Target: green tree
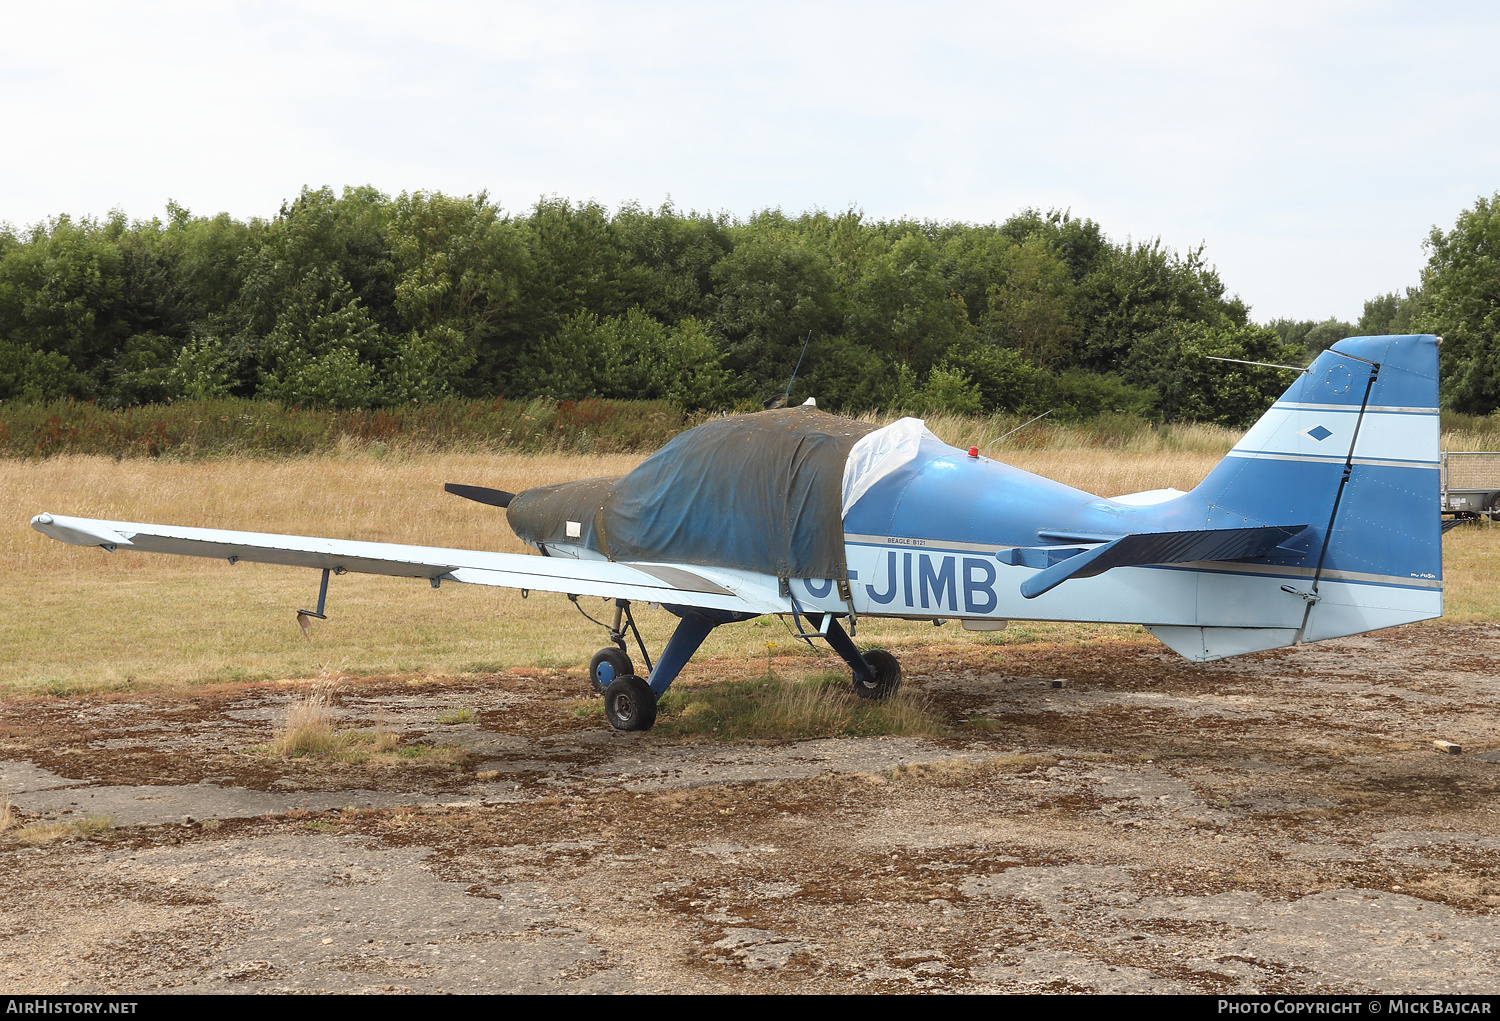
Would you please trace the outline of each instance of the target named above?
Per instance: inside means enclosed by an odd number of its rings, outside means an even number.
[[[1107,258],[1118,249],[1110,244],[1098,224],[1091,220],[1073,218],[1068,211],[1051,210],[1045,214],[1034,208],[1028,208],[1008,219],[999,229],[999,233],[1017,245],[1031,238],[1041,238],[1066,264],[1074,282],[1079,283],[1092,273],[1105,267]]]
[[[988,314],[991,291],[1006,282],[1010,269],[1009,252],[1018,243],[1000,227],[948,224],[938,231],[938,237],[935,243],[938,251],[938,268],[950,291],[963,299],[968,321],[979,326]]]
[[[235,385],[238,365],[236,357],[218,337],[201,331],[192,337],[179,350],[167,373],[167,386],[172,394],[190,400],[214,399],[230,396]]]
[[[1407,287],[1404,294],[1393,291],[1365,301],[1362,315],[1352,335],[1366,336],[1407,335],[1414,332],[1416,318],[1421,307],[1422,293],[1419,288]]]
[[[716,289],[711,325],[721,340],[726,367],[744,379],[756,397],[764,398],[780,391],[790,377],[808,335],[821,336],[838,332],[839,320],[832,267],[825,253],[787,231],[756,226],[739,233],[735,250],[714,265],[711,273]]]
[[[1442,335],[1443,342],[1439,349],[1442,385],[1446,402],[1456,411],[1486,415],[1500,408],[1500,192],[1491,198],[1480,197],[1473,207],[1461,212],[1452,230],[1445,233],[1434,226],[1426,243],[1429,257],[1424,273],[1422,309],[1416,319],[1421,331]]]
[[[258,396],[285,403],[348,408],[384,404],[385,395],[377,384],[377,365],[394,355],[394,343],[369,314],[346,280],[329,281],[317,270],[305,276],[278,316],[275,325],[260,346],[261,376]]]
[[[1287,370],[1214,361],[1207,356],[1292,365],[1300,350],[1282,342],[1274,329],[1223,321],[1214,325],[1198,322],[1178,322],[1163,328],[1147,342],[1137,346],[1134,364],[1130,366],[1132,381],[1148,381],[1159,395],[1159,412],[1169,421],[1190,420],[1241,428],[1253,423],[1294,379]]]
[[[481,381],[467,376],[484,350],[496,356],[523,317],[519,297],[532,268],[523,229],[503,218],[484,194],[463,198],[417,193],[400,195],[391,205],[387,237],[395,271],[394,305],[405,333],[390,369],[391,400],[402,403],[427,401],[453,396],[461,391],[482,392]]]
[[[789,403],[800,404],[810,397],[816,399],[818,407],[828,411],[855,415],[874,410],[895,407],[897,390],[891,365],[878,354],[841,336],[813,336],[809,344],[805,360],[791,389]]]
[[[74,395],[87,386],[87,382],[74,368],[65,356],[57,352],[44,352],[0,340],[0,400],[16,399],[30,403],[45,403]]]
[[[956,345],[945,354],[940,366],[960,373],[973,382],[979,392],[982,410],[987,412],[1036,413],[1048,410],[1047,406],[1038,406],[1049,400],[1049,393],[1044,386],[1045,372],[1025,359],[1017,350],[1000,348],[985,341],[973,339]]]
[[[1282,343],[1300,349],[1302,361],[1310,361],[1338,341],[1351,336],[1362,335],[1365,331],[1354,325],[1331,317],[1323,321],[1276,319],[1266,325],[1275,331]]]
[[[1202,246],[1181,257],[1157,241],[1108,248],[1076,289],[1075,311],[1082,325],[1078,366],[1099,373],[1122,372],[1129,382],[1150,386],[1152,380],[1133,378],[1131,366],[1144,360],[1134,351],[1138,343],[1155,344],[1162,333],[1182,323],[1213,324],[1224,320],[1235,326],[1248,323],[1248,313],[1242,303],[1225,299],[1223,286],[1216,272],[1204,264]]]
[[[1006,274],[1002,283],[991,286],[981,332],[997,345],[1018,350],[1029,362],[1044,367],[1065,367],[1075,364],[1076,324],[1071,312],[1073,285],[1068,267],[1041,235],[1034,235],[1005,252],[1000,262]]]
[[[259,232],[253,249],[244,253],[244,277],[235,306],[249,335],[261,338],[273,332],[289,304],[311,300],[326,300],[333,292],[345,290],[360,302],[375,323],[389,332],[398,329],[394,304],[395,275],[386,235],[388,200],[372,188],[346,188],[340,198],[327,189],[304,189],[297,199],[284,205],[276,218]]]
[[[124,283],[118,237],[127,229],[122,215],[103,223],[88,219],[76,221],[63,216],[32,228],[22,244],[8,244],[0,264],[0,336],[19,350],[61,355],[75,372],[67,373],[73,396],[92,396],[93,386],[84,374],[112,356],[132,331],[124,315]]]
[[[713,267],[734,249],[728,217],[713,217],[694,213],[680,214],[668,203],[653,211],[634,204],[626,204],[611,218],[610,231],[625,257],[620,271],[623,299],[665,324],[675,324],[686,318],[705,320],[712,314]]]
[[[951,293],[937,266],[936,249],[924,236],[913,234],[899,239],[886,253],[873,260],[852,290],[845,318],[844,336],[895,362],[911,365],[919,374],[925,374],[935,359],[971,330],[962,298]]]
[[[910,400],[907,407],[918,414],[940,412],[959,414],[975,414],[982,409],[982,399],[979,388],[966,374],[943,365],[936,365],[929,371],[925,384],[914,400]]]

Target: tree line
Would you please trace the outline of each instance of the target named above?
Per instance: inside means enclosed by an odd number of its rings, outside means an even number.
[[[0,229],[0,400],[38,402],[71,399],[113,408],[228,396],[334,409],[419,406],[453,400],[658,399],[691,410],[754,409],[785,395],[795,404],[812,395],[825,409],[1041,413],[1077,418],[1108,412],[1241,426],[1258,415],[1288,382],[1279,370],[1209,361],[1207,355],[1280,363],[1304,360],[1348,333],[1416,329],[1444,334],[1445,397],[1458,410],[1489,412],[1500,403],[1495,246],[1500,225],[1495,203],[1483,199],[1448,235],[1434,229],[1423,286],[1368,302],[1361,323],[1254,323],[1197,248],[1178,254],[1160,243],[1112,242],[1092,220],[1028,209],[997,225],[871,220],[856,211],[731,217],[544,198],[524,213],[507,214],[485,196],[385,195],[369,188],[305,190],[269,220],[197,216],[171,203],[164,221],[59,217],[26,230]]]

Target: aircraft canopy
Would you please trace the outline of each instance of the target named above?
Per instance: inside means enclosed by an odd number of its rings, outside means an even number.
[[[868,433],[856,442],[850,452],[843,471],[841,517],[846,516],[855,503],[879,481],[899,469],[917,456],[923,438],[937,440],[921,420],[908,417]]]

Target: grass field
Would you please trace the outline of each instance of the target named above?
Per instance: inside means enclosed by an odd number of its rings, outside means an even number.
[[[336,454],[285,459],[233,457],[212,460],[124,459],[79,455],[0,462],[0,690],[13,695],[359,674],[476,673],[523,667],[572,667],[585,664],[604,639],[562,596],[451,584],[434,592],[423,582],[352,575],[331,580],[327,622],[316,622],[305,638],[293,611],[316,604],[318,575],[313,571],[65,546],[30,529],[29,518],[38,512],[443,546],[523,552],[500,510],[445,495],[441,486],[448,480],[516,490],[549,482],[626,472],[646,455],[516,454],[373,452],[351,446]],[[1226,430],[1203,430],[1114,444],[1075,431],[1072,440],[1035,449],[1023,434],[996,446],[992,453],[1013,464],[1104,496],[1163,487],[1191,488],[1218,460],[1233,438]],[[1006,645],[1147,638],[1140,627],[1013,623],[1006,631],[981,635],[926,624],[870,621],[861,623],[859,640],[896,648],[949,643]],[[1494,619],[1500,612],[1495,556],[1500,550],[1500,528],[1460,528],[1446,538],[1449,619]],[[714,656],[818,669],[832,654],[794,640],[780,619],[763,619],[715,631],[688,675],[712,679]],[[676,618],[643,607],[639,620],[653,654],[667,638]],[[969,445],[962,419],[931,423],[946,440]],[[596,616],[604,601],[583,599]]]

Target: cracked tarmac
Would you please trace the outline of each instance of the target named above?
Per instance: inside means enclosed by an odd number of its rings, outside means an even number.
[[[1500,753],[1500,628],[1480,624],[1413,627],[1211,664],[1190,664],[1151,643],[1005,647],[949,646],[901,653],[908,686],[924,694],[949,731],[944,737],[720,743],[604,731],[598,717],[576,713],[586,688],[581,672],[533,669],[479,677],[342,679],[331,709],[341,727],[384,727],[410,746],[456,746],[462,752],[381,765],[273,758],[262,750],[302,689],[287,684],[12,701],[0,704],[0,779],[21,825],[110,817],[111,829],[35,845],[0,832],[0,975],[6,992],[309,991],[523,992],[866,991],[1336,992],[1500,992]],[[1435,753],[1438,738],[1462,745],[1461,756]]]

